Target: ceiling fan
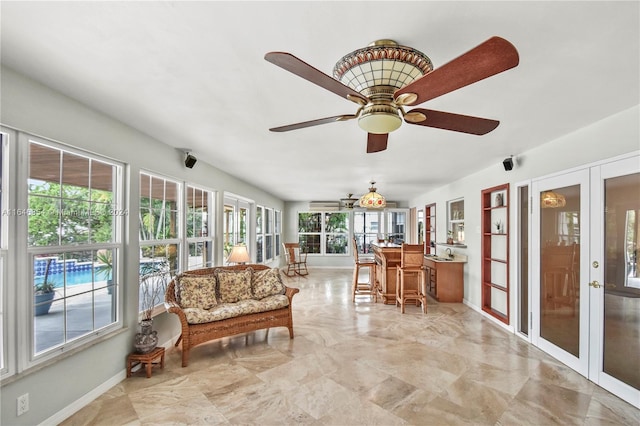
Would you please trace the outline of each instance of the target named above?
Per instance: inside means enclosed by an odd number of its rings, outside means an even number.
[[[379,152],[387,148],[388,134],[401,126],[403,117],[406,123],[483,136],[498,127],[499,121],[488,119],[420,108],[405,112],[404,107],[417,105],[517,66],[519,62],[518,52],[511,43],[501,37],[493,37],[435,70],[429,58],[421,52],[410,47],[402,46],[392,40],[378,40],[345,56],[335,65],[332,77],[322,72],[289,53],[283,52],[270,52],[265,55],[266,60],[321,87],[358,104],[356,114],[345,114],[292,124],[268,129],[274,132],[284,132],[328,123],[357,119],[361,128],[368,132],[367,153]]]

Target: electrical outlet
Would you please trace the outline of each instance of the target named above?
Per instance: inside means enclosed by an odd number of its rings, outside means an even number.
[[[17,398],[17,416],[19,416],[25,413],[29,410],[29,394],[27,393],[22,395]]]

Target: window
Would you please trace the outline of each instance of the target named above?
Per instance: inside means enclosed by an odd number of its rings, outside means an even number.
[[[325,249],[325,254],[349,254],[349,214],[342,212],[325,212],[324,215]]]
[[[281,241],[282,213],[278,210],[274,211],[275,215],[274,235],[275,237],[275,256],[278,257],[280,256],[281,248]]]
[[[264,246],[264,228],[263,223],[264,207],[258,206],[256,209],[256,259],[257,263],[262,263],[264,260],[263,252]]]
[[[81,151],[67,149],[45,141],[30,138],[28,145],[28,162],[29,170],[27,186],[28,207],[27,211],[28,253],[31,270],[32,329],[33,333],[31,354],[34,359],[54,350],[59,351],[91,339],[119,323],[118,313],[119,263],[122,247],[122,219],[128,212],[122,209],[122,165]]]
[[[339,212],[305,212],[298,215],[298,228],[299,242],[302,250],[311,254],[349,254],[349,213]]]
[[[264,208],[264,231],[265,229],[264,238],[264,252],[265,250],[264,257],[266,263],[274,259],[274,252],[273,248],[274,242],[274,220],[273,209],[269,208]]]
[[[280,252],[280,248],[275,246],[280,242],[280,212],[273,211],[274,209],[262,206],[257,206],[256,211],[256,261],[259,263],[272,262]]]
[[[144,299],[143,290],[155,294],[164,294],[164,285],[182,269],[181,260],[181,237],[183,233],[180,226],[183,209],[182,204],[181,183],[170,179],[148,173],[140,172],[140,202],[139,206],[140,236],[140,256],[139,263],[141,283],[153,282],[153,289],[149,289],[144,286],[140,286],[139,312],[143,309]],[[154,280],[146,280],[147,276],[153,276]],[[159,275],[163,279],[158,279]]]
[[[380,213],[373,211],[354,211],[354,236],[357,242],[358,248],[361,254],[368,254],[373,253],[370,243],[377,242],[380,230]]]
[[[417,211],[417,243],[420,244],[424,244],[424,238],[425,234],[424,225],[424,211],[421,209]]]
[[[211,192],[191,186],[187,186],[186,195],[186,234],[188,249],[187,269],[194,269],[212,266],[214,261],[213,252],[213,236],[209,230],[212,229],[210,222],[213,210],[212,205],[213,196]]]
[[[298,227],[299,243],[303,251],[309,254],[321,254],[322,223],[321,218],[323,214],[319,212],[307,213],[298,213]]]
[[[387,211],[383,213],[386,215],[386,232],[388,241],[396,243],[401,244],[406,241],[406,234],[407,212],[403,211]]]
[[[7,320],[7,304],[5,296],[7,277],[6,275],[7,271],[6,267],[8,251],[8,238],[7,233],[8,229],[7,200],[6,201],[7,193],[6,189],[8,173],[7,167],[9,163],[7,162],[8,144],[7,135],[0,133],[0,210],[2,213],[0,215],[0,376],[6,375],[9,371],[7,360],[8,339]]]
[[[224,252],[224,259],[228,258],[234,245],[239,244],[249,245],[249,238],[248,229],[250,205],[249,201],[244,200],[228,194],[224,199],[224,220],[223,224]],[[251,256],[251,249],[249,253]]]
[[[448,201],[448,213],[447,244],[464,244],[465,239],[464,228],[464,199],[460,198],[455,200]]]
[[[406,232],[407,210],[398,209],[396,210],[372,211],[354,211],[354,234],[361,254],[367,254],[372,253],[371,243],[376,242],[380,239],[382,239],[400,244],[406,240]]]

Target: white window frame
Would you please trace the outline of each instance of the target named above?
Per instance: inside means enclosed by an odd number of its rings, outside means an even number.
[[[167,246],[175,245],[177,253],[176,255],[177,265],[173,268],[169,265],[162,267],[162,271],[167,275],[163,278],[166,282],[165,285],[184,268],[186,256],[185,251],[185,211],[186,207],[185,196],[185,182],[162,174],[147,170],[140,170],[138,177],[138,184],[140,188],[142,176],[144,175],[152,179],[157,179],[164,180],[166,188],[166,183],[169,182],[176,185],[176,205],[177,213],[176,221],[178,228],[175,237],[143,240],[139,233],[139,243],[140,253],[139,264],[144,260],[148,260],[155,263],[155,257],[147,258],[143,259],[142,253],[145,249],[150,247]],[[164,298],[164,291],[162,291],[157,300],[152,312],[152,317],[165,311],[163,304]],[[141,201],[142,195],[142,191],[140,191],[140,195],[138,200],[140,215],[143,214]],[[143,300],[140,296],[139,303],[139,310],[141,313],[143,306]],[[163,200],[166,200],[166,190],[163,194]],[[138,218],[141,220],[142,216]]]
[[[41,247],[37,246],[29,247],[27,243],[28,229],[28,216],[18,214],[16,227],[18,239],[17,282],[34,282],[33,260],[36,255],[49,252],[58,253],[114,249],[118,255],[114,262],[115,266],[114,278],[116,289],[122,284],[121,259],[124,247],[124,218],[128,212],[124,207],[125,180],[124,176],[125,164],[108,158],[41,137],[18,132],[18,156],[21,160],[19,166],[21,171],[16,178],[17,188],[26,188],[16,191],[16,211],[28,211],[28,198],[27,183],[29,179],[29,149],[32,142],[52,149],[56,149],[74,155],[88,158],[115,167],[112,203],[116,218],[113,223],[113,238],[111,243],[92,243]],[[60,356],[68,352],[90,344],[94,341],[123,327],[121,315],[122,307],[121,291],[116,290],[114,304],[115,320],[109,324],[94,330],[79,337],[66,340],[61,344],[53,346],[36,354],[35,349],[35,318],[33,309],[34,291],[32,285],[16,289],[17,300],[28,301],[30,308],[21,310],[17,317],[19,335],[17,344],[19,348],[28,348],[19,353],[17,371],[18,373],[26,369]]]
[[[276,260],[280,258],[281,252],[281,247],[282,239],[281,235],[282,231],[282,212],[278,210],[274,210],[274,257]]]
[[[464,210],[464,197],[457,198],[447,201],[447,238],[453,238],[454,242],[461,245],[465,244],[464,218],[466,214]],[[454,213],[452,210],[453,205],[461,202],[463,203],[462,218],[458,217],[454,217]]]
[[[273,261],[275,257],[274,242],[275,242],[274,233],[274,209],[265,206],[264,211],[263,221],[264,239],[264,245],[263,243],[264,250],[264,254],[263,258],[265,263]]]
[[[227,234],[231,234],[232,243],[231,246],[239,244],[244,244],[248,249],[249,255],[255,260],[255,254],[253,248],[252,241],[254,241],[254,223],[252,218],[254,214],[251,209],[253,202],[243,197],[230,193],[224,193],[224,201],[223,214],[224,216],[224,207],[231,206],[233,211],[232,215],[233,223],[231,230],[223,230],[223,257],[225,262],[230,252],[230,248],[225,248],[224,245],[227,241],[224,239]],[[242,235],[241,222],[241,210],[246,211],[244,235]],[[223,216],[222,221],[226,221],[226,217]],[[223,227],[227,225],[223,222]]]
[[[10,322],[15,323],[15,303],[8,302],[15,299],[15,289],[11,288],[8,284],[15,281],[15,268],[9,268],[8,265],[15,264],[15,248],[10,250],[10,241],[17,241],[13,236],[15,228],[15,215],[10,215],[10,207],[15,205],[15,191],[10,190],[11,183],[10,176],[11,165],[17,160],[11,157],[16,133],[10,130],[0,126],[0,148],[2,152],[0,159],[2,163],[0,167],[0,196],[1,200],[0,239],[0,358],[0,380],[15,374],[17,361],[14,356],[15,351],[10,353],[8,348],[17,346],[15,327],[9,327]]]
[[[307,252],[309,257],[320,256],[334,257],[349,256],[352,254],[351,245],[349,242],[352,234],[352,213],[348,211],[299,211],[296,216],[298,241],[301,243],[301,249],[306,250],[300,238],[303,235],[319,235],[320,253]],[[348,228],[347,232],[328,232],[326,229],[326,221],[327,215],[334,214],[337,213],[347,215],[346,227]],[[320,214],[320,232],[300,232],[300,214]],[[327,237],[330,235],[346,235],[346,249],[345,253],[327,253]]]
[[[185,230],[185,250],[183,250],[184,257],[181,265],[186,265],[186,269],[210,267],[215,264],[215,230],[214,226],[215,212],[215,191],[210,189],[205,188],[186,182],[184,194],[184,213],[185,222],[183,227]],[[188,237],[188,232],[187,228],[188,224],[188,216],[190,212],[190,208],[188,204],[189,194],[190,191],[201,191],[206,198],[207,208],[203,215],[203,222],[206,226],[207,231],[206,235]],[[210,252],[205,260],[204,264],[191,265],[190,256],[191,244],[202,244],[209,248]]]
[[[255,249],[255,261],[260,264],[265,263],[265,246],[266,242],[265,233],[265,215],[266,207],[259,205],[256,206],[255,223],[255,243],[254,247]]]
[[[354,219],[353,230],[353,234],[357,241],[360,254],[368,255],[373,253],[363,253],[366,247],[363,243],[367,236],[367,243],[375,242],[378,240],[388,240],[390,232],[395,235],[401,234],[403,242],[407,242],[410,235],[408,227],[409,221],[409,210],[402,208],[392,208],[377,211],[370,209],[365,210],[363,209],[355,210],[353,214]],[[369,232],[356,232],[356,216],[360,214],[365,215],[377,215],[378,221],[378,228]],[[390,229],[391,225],[392,214],[403,214],[405,219],[403,232],[394,232]]]

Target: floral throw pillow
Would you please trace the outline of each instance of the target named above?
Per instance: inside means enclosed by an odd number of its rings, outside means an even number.
[[[217,305],[216,292],[216,281],[214,276],[207,275],[203,276],[191,275],[181,275],[178,280],[180,289],[180,303],[183,308],[196,308],[208,310]]]
[[[284,293],[285,287],[282,282],[278,267],[269,269],[253,271],[252,287],[254,299],[258,300],[270,296]]]
[[[215,274],[218,282],[220,299],[220,303],[235,303],[241,300],[252,299],[251,289],[252,269],[250,268],[242,271],[232,271],[218,269]]]

